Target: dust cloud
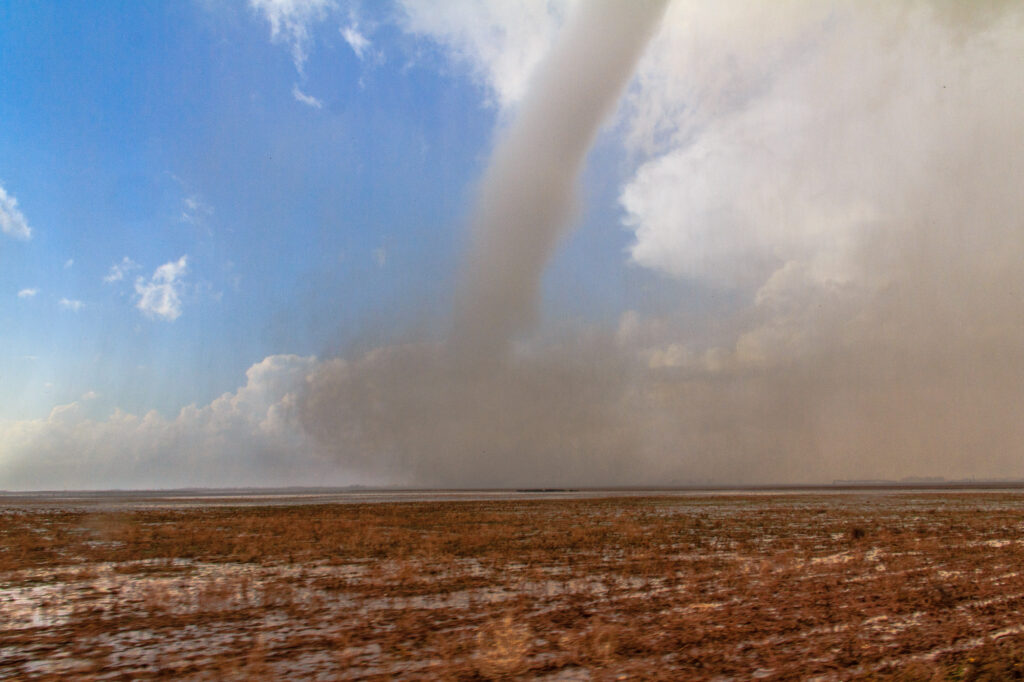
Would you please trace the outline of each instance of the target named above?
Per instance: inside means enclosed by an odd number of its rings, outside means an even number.
[[[463,276],[457,294],[453,330],[445,343],[400,345],[378,349],[354,361],[335,360],[313,377],[303,405],[304,424],[320,443],[333,443],[348,466],[413,482],[452,485],[516,485],[540,481],[604,481],[623,477],[626,460],[617,454],[631,451],[630,430],[621,420],[626,369],[616,354],[575,345],[570,349],[512,354],[510,344],[532,327],[543,270],[573,219],[577,181],[588,151],[600,127],[614,107],[665,8],[665,0],[647,0],[629,4],[602,0],[580,4],[534,77],[514,121],[498,143],[480,188]]]
[[[978,4],[921,1],[893,7],[888,3],[785,4],[727,3],[673,3],[656,33],[664,3],[582,2],[536,75],[516,119],[499,141],[481,185],[450,338],[390,345],[320,363],[299,399],[298,416],[308,434],[345,469],[396,483],[456,487],[802,482],[911,476],[1024,476],[1024,222],[1021,58],[1024,54],[1024,13],[1016,3]],[[573,221],[575,188],[588,148],[627,83],[647,45],[626,109],[642,161],[621,192],[626,223],[634,232],[633,263],[744,302],[697,319],[628,310],[617,329],[594,328],[546,342],[533,337],[540,277]],[[726,38],[691,48],[716,29]]]

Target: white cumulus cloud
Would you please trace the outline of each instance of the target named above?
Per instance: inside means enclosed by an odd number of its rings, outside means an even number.
[[[32,298],[38,294],[38,288],[25,288],[20,290],[17,294],[18,298],[22,298],[23,299],[28,298]]]
[[[169,419],[154,411],[140,416],[117,410],[103,421],[88,418],[81,402],[58,406],[43,420],[0,421],[0,478],[9,489],[98,488],[139,488],[201,486],[233,486],[277,484],[316,484],[342,475],[335,464],[320,458],[308,443],[295,418],[296,393],[317,364],[315,358],[275,354],[248,368],[245,385],[202,406],[190,405]],[[98,397],[90,391],[80,399],[87,402]]]
[[[138,297],[136,307],[148,317],[174,321],[181,315],[183,280],[188,270],[186,254],[179,259],[162,265],[156,269],[149,281],[142,277],[137,278],[135,282],[135,290]]]
[[[82,301],[74,299],[69,299],[65,297],[60,299],[58,303],[62,308],[76,312],[80,311],[84,307],[84,303]]]
[[[0,231],[7,235],[17,239],[26,240],[31,238],[32,231],[26,219],[19,209],[17,199],[13,196],[7,193],[3,186],[0,186]]]
[[[641,68],[633,95],[632,144],[649,155],[620,194],[627,223],[636,236],[630,253],[636,263],[676,276],[756,289],[791,261],[800,264],[811,283],[864,281],[861,247],[878,232],[916,232],[924,239],[939,226],[962,230],[1007,230],[1014,213],[1008,205],[1023,203],[1004,191],[1002,179],[1024,151],[1018,112],[1024,105],[1024,86],[1015,75],[1024,56],[1023,7],[1009,4],[960,8],[929,0],[900,3],[781,3],[736,1],[716,3],[674,3]],[[959,223],[961,210],[938,212],[953,190],[959,206],[976,205],[980,224]],[[937,193],[926,199],[921,193],[927,184]]]
[[[942,338],[949,348],[974,336],[991,340],[1016,333],[1004,320],[1014,304],[1004,293],[1024,286],[1023,196],[1016,181],[1024,147],[1019,111],[1024,107],[1024,83],[1017,75],[1024,52],[1024,6],[1012,2],[957,6],[928,0],[899,3],[785,3],[730,1],[718,3],[674,3],[639,70],[630,101],[629,145],[641,161],[619,195],[626,223],[635,236],[629,253],[636,264],[682,279],[733,292],[748,303],[746,328],[720,349],[731,366],[789,360],[851,344],[855,338],[899,344]]]

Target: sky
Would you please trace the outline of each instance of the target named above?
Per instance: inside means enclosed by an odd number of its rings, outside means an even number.
[[[1024,160],[1023,5],[1008,1],[646,1],[632,10],[565,0],[392,0],[197,0],[175,3],[4,3],[0,8],[0,489],[34,489],[333,484],[481,486],[809,482],[913,476],[1024,477],[1024,428],[1018,405],[1024,386]]]

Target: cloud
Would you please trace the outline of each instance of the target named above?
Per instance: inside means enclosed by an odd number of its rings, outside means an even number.
[[[90,401],[95,400],[100,396],[97,392],[93,390],[89,390],[80,397],[81,401]]]
[[[387,262],[387,250],[382,247],[374,250],[373,253],[373,257],[374,261],[379,268],[383,268]]]
[[[859,249],[880,234],[926,233],[921,220],[945,202],[940,194],[926,199],[919,194],[925,184],[936,190],[959,188],[958,197],[984,209],[984,225],[958,223],[963,211],[935,216],[946,228],[975,231],[1005,230],[1013,197],[1005,195],[993,163],[1007,162],[1021,151],[1018,121],[1006,113],[1024,105],[1024,88],[1012,77],[1024,49],[1018,23],[1024,11],[1010,4],[979,6],[952,21],[944,3],[921,1],[893,5],[849,2],[820,5],[801,3],[675,3],[639,74],[633,101],[631,144],[652,153],[622,190],[621,202],[635,237],[630,253],[635,263],[673,276],[755,289],[791,260],[803,264],[812,281],[866,283],[879,269],[863,261]],[[991,192],[973,178],[959,178],[968,168],[997,182]],[[1005,80],[1007,88],[990,87]]]
[[[84,303],[79,300],[65,298],[61,298],[58,303],[62,308],[76,312],[80,311],[84,307]]]
[[[507,108],[520,101],[526,92],[530,76],[551,45],[568,9],[575,3],[569,0],[511,0],[504,2],[480,2],[476,0],[451,0],[441,3],[424,0],[399,0],[403,14],[400,20],[405,31],[428,39],[438,44],[456,61],[466,65],[480,84],[486,87],[499,107]]]
[[[1024,142],[1019,121],[1024,85],[1017,74],[1024,49],[1024,4],[928,1],[812,3],[726,0],[720,3],[673,3],[630,88],[625,130],[628,159],[619,201],[631,236],[630,261],[680,287],[681,310],[625,313],[615,329],[581,327],[521,341],[483,372],[470,371],[441,344],[422,341],[388,345],[326,361],[274,355],[250,369],[245,386],[202,407],[189,406],[173,419],[116,413],[106,421],[89,421],[77,404],[56,408],[46,420],[0,423],[0,478],[13,486],[234,485],[361,475],[396,484],[537,486],[622,484],[820,482],[838,478],[898,478],[910,475],[1019,476],[1024,447],[1019,396],[1024,367],[1021,293],[1024,289],[1024,199],[1019,184]],[[566,3],[433,3],[405,0],[403,25],[466,64],[500,107],[517,106],[565,11]]]
[[[296,101],[316,109],[321,109],[323,105],[322,101],[315,97],[302,92],[299,88],[298,84],[294,84],[293,87],[292,94]]]
[[[150,280],[140,277],[135,280],[135,290],[138,297],[136,307],[148,317],[174,321],[181,315],[181,296],[184,284],[183,279],[187,272],[187,256],[183,256],[176,261],[169,262],[157,268]]]
[[[264,17],[270,25],[272,42],[283,42],[290,46],[294,63],[297,70],[302,74],[312,38],[312,27],[324,18],[337,5],[331,0],[249,0],[250,7]]]
[[[67,259],[63,265],[64,269],[68,269],[72,267],[74,264],[74,259]]]
[[[687,331],[665,335],[646,352],[650,364],[677,372],[677,382],[702,400],[708,434],[715,424],[732,424],[739,436],[709,451],[758,464],[755,441],[789,467],[803,460],[806,472],[905,475],[914,471],[970,474],[972,465],[1004,475],[1019,474],[1008,462],[1020,453],[1012,414],[1001,402],[1013,399],[1008,377],[1024,373],[1024,358],[1012,350],[1024,342],[1016,292],[1024,291],[1024,198],[1016,184],[1024,144],[1018,112],[1024,104],[1024,86],[1015,75],[1024,56],[1024,7],[1016,3],[956,4],[922,0],[904,3],[675,3],[641,67],[631,97],[628,145],[641,161],[619,196],[632,236],[633,263],[736,301]]]
[[[1021,294],[1024,289],[1024,195],[1020,191],[1024,83],[1016,76],[1024,50],[1024,5],[1017,3],[750,2],[674,3],[629,90],[624,141],[633,164],[620,193],[633,264],[664,276],[666,288],[677,282],[685,305],[654,318],[633,312],[613,331],[583,328],[550,342],[526,337],[486,372],[471,372],[440,345],[414,341],[323,363],[299,398],[302,422],[323,447],[333,448],[341,466],[426,485],[589,485],[714,481],[739,483],[824,482],[838,478],[1019,476],[1024,440],[1018,406],[1024,366]],[[483,39],[500,8],[453,3],[432,17],[424,4],[405,2],[408,26],[466,60],[503,106],[521,101],[520,70],[498,68],[530,40],[514,40],[507,25],[493,31],[494,54]]]
[[[114,283],[124,280],[125,276],[135,270],[139,269],[141,266],[125,255],[121,262],[112,265],[107,275],[102,278],[105,283]]]
[[[320,457],[298,427],[294,416],[296,392],[317,363],[314,358],[275,354],[248,368],[245,385],[202,406],[188,405],[171,419],[152,411],[140,416],[117,410],[103,421],[88,418],[80,402],[56,406],[45,420],[0,421],[0,478],[7,489],[95,488],[145,488],[199,486],[228,486],[343,483],[353,482],[335,464]],[[81,400],[92,400],[88,392]]]
[[[722,291],[747,304],[716,325],[733,330],[711,343],[668,338],[651,355],[652,362],[742,372],[794,365],[825,383],[828,371],[808,369],[824,359],[864,369],[862,379],[885,366],[892,395],[919,394],[955,366],[980,381],[986,364],[975,356],[988,347],[991,363],[1021,364],[998,349],[1024,336],[1021,330],[1005,323],[1015,305],[1008,292],[1024,289],[1024,235],[1018,227],[1024,200],[1010,179],[1024,152],[1019,120],[1008,113],[1024,107],[1024,87],[1014,78],[1024,47],[1019,29],[1024,9],[1011,3],[992,3],[954,11],[945,3],[920,1],[895,5],[842,2],[827,6],[765,3],[675,4],[640,69],[632,100],[629,144],[644,158],[619,197],[635,239],[629,252],[635,264]],[[937,364],[935,377],[924,377],[913,366],[927,358]]]
[[[24,216],[18,208],[18,203],[15,197],[7,193],[5,189],[0,184],[0,231],[7,235],[17,239],[26,240],[31,238],[32,230]]]
[[[341,34],[346,42],[350,47],[358,58],[362,60],[371,46],[371,42],[360,32],[357,23],[353,23],[340,29]]]
[[[38,294],[38,288],[25,288],[18,291],[17,296],[22,299],[31,298]]]
[[[198,224],[205,218],[213,214],[213,209],[202,201],[199,196],[194,195],[183,198],[183,205],[180,217],[183,222],[194,224]]]

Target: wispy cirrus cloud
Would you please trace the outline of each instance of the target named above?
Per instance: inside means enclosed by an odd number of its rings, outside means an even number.
[[[63,297],[58,302],[59,306],[67,310],[74,312],[79,312],[85,305],[82,301],[75,299],[70,299]]]
[[[103,278],[104,283],[114,283],[124,280],[126,276],[134,270],[138,270],[141,266],[125,255],[120,262],[113,264],[107,274]]]
[[[312,108],[319,109],[323,108],[323,102],[319,99],[302,91],[296,83],[293,87],[292,93],[295,100]]]
[[[400,0],[402,28],[408,33],[426,38],[438,44],[454,60],[468,67],[478,82],[485,86],[495,102],[502,108],[513,106],[525,95],[533,71],[552,44],[573,2],[569,0],[511,0],[504,2],[481,2],[477,0],[449,0],[440,4],[429,0]]]
[[[19,209],[17,199],[12,195],[8,194],[1,184],[0,187],[0,231],[7,235],[20,240],[27,240],[31,238],[32,230],[24,216]]]
[[[363,60],[371,46],[371,41],[359,30],[358,23],[354,22],[353,23],[340,29],[341,35],[349,46],[360,60]]]
[[[197,195],[193,194],[184,198],[182,204],[182,210],[180,216],[180,220],[191,224],[199,224],[207,217],[213,214],[213,209],[207,204]]]
[[[149,318],[175,321],[182,313],[182,304],[181,297],[184,285],[183,279],[188,271],[188,256],[184,255],[176,261],[172,261],[158,267],[151,278],[137,277],[134,287],[138,298],[136,308]]]
[[[312,40],[312,30],[314,25],[325,18],[329,11],[336,7],[334,0],[249,0],[250,7],[264,17],[270,26],[271,32],[270,37],[273,42],[283,42],[290,47],[294,64],[299,73],[303,73]]]

